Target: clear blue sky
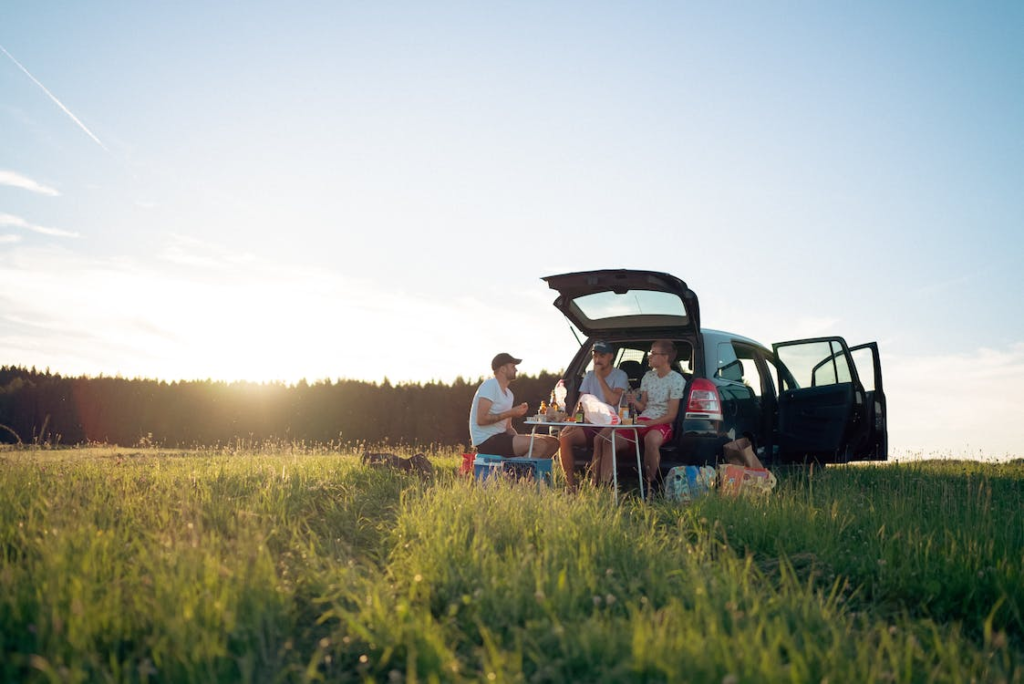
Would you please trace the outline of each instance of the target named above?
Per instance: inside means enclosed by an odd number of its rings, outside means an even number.
[[[408,381],[480,377],[500,349],[522,356],[525,373],[563,368],[577,346],[541,276],[611,266],[663,270],[682,277],[699,294],[705,325],[740,332],[766,343],[824,333],[880,343],[889,400],[892,446],[903,453],[1024,454],[1024,284],[1024,2],[703,3],[214,3],[8,2],[0,7],[0,362],[74,374],[296,381],[343,377]]]

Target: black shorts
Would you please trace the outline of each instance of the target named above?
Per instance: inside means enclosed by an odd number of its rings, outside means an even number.
[[[513,435],[508,433],[503,433],[493,436],[476,446],[477,454],[496,455],[506,457],[515,457],[513,445]]]

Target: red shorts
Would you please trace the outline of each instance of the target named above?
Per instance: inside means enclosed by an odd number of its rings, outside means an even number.
[[[622,439],[627,443],[633,444],[634,439],[634,434],[637,434],[641,440],[650,432],[659,432],[663,438],[663,443],[668,443],[672,436],[672,427],[668,424],[660,424],[652,426],[638,428],[635,432],[630,430],[619,430],[620,434],[617,438]],[[651,420],[650,418],[641,417],[637,419],[639,423],[645,423]]]

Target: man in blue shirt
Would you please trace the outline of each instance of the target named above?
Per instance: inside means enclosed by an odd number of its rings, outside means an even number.
[[[598,341],[592,349],[593,361],[593,369],[586,374],[580,386],[580,394],[591,394],[609,406],[613,414],[617,413],[619,402],[624,391],[628,390],[629,386],[628,376],[623,370],[613,367],[615,348],[608,342]],[[573,446],[585,446],[592,447],[595,435],[599,432],[599,428],[570,426],[562,430],[559,436],[559,450],[561,464],[570,490],[575,488]]]

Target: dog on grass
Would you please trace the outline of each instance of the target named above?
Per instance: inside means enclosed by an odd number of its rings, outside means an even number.
[[[425,478],[433,474],[433,466],[424,454],[418,453],[408,458],[403,458],[393,454],[377,452],[364,452],[362,456],[362,463],[374,467],[388,467],[405,472],[418,475]]]

